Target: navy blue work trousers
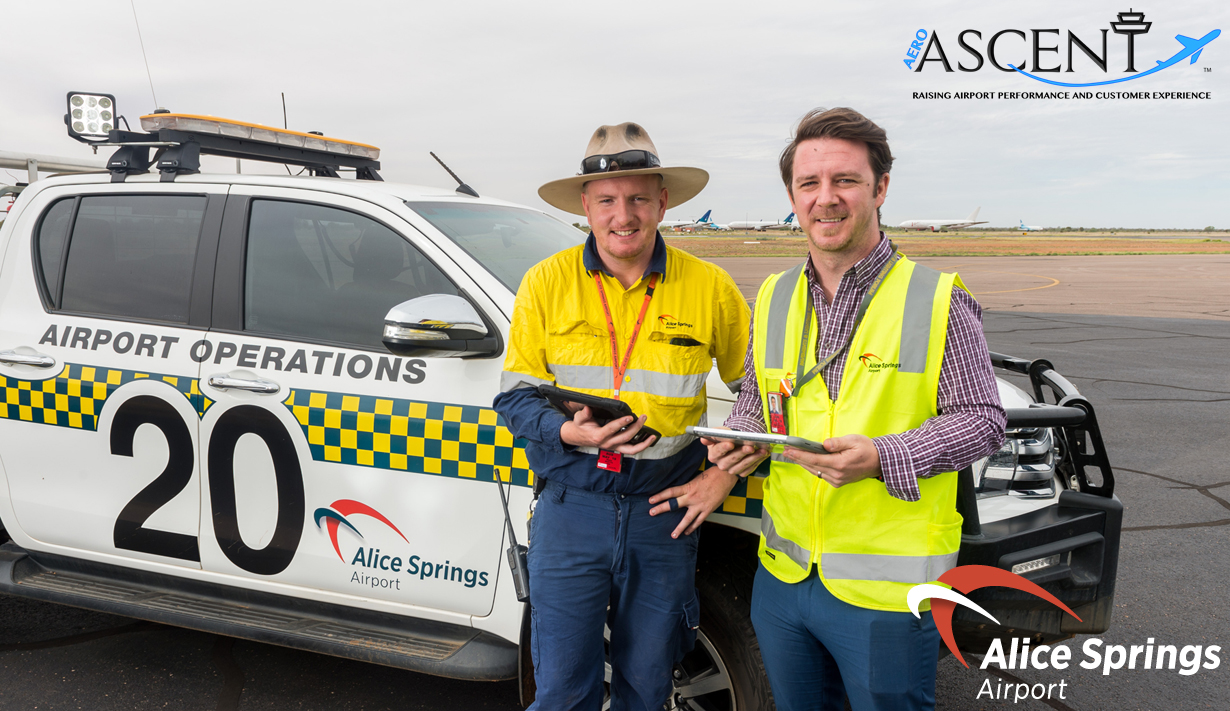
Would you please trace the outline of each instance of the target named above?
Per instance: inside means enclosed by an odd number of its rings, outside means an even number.
[[[602,708],[604,673],[604,623],[610,626],[611,706],[612,711],[660,711],[672,691],[672,668],[694,644],[699,611],[694,582],[698,533],[671,539],[671,533],[684,516],[682,510],[651,517],[648,496],[595,493],[548,481],[530,522],[529,565],[532,624],[532,650],[537,691],[532,711],[596,710]]]
[[[930,710],[935,707],[935,684],[940,636],[929,611],[916,619],[912,613],[880,611],[858,607],[837,599],[826,587],[814,570],[803,582],[792,584],[780,581],[760,565],[755,576],[751,617],[777,707],[780,711],[842,711],[847,695],[853,711]]]

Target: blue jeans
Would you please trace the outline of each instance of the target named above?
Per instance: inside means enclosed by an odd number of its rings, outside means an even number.
[[[672,691],[672,667],[694,645],[699,613],[694,582],[698,534],[672,539],[670,534],[682,519],[683,510],[650,517],[647,496],[600,494],[548,482],[530,523],[529,566],[531,598],[532,646],[537,692],[532,711],[595,710],[602,706],[604,673],[603,623],[610,626],[611,710],[660,711]]]
[[[813,569],[808,578],[797,584],[783,583],[761,566],[757,569],[751,606],[751,617],[776,704],[781,711],[842,711],[847,695],[853,711],[934,709],[936,672],[940,637],[929,611],[919,619],[908,612],[887,612],[853,606],[832,595]]]

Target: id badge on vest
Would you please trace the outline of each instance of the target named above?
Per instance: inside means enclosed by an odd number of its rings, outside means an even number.
[[[784,435],[788,434],[786,416],[786,402],[792,393],[793,385],[788,377],[780,382],[778,391],[766,393],[768,406],[769,422],[769,429],[771,433]]]

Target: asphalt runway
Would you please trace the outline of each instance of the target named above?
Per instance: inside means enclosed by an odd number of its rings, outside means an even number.
[[[1080,668],[1082,638],[1064,643],[1073,649],[1073,664],[1065,671],[1012,670],[992,676],[976,667],[966,670],[950,657],[941,662],[938,674],[938,708],[948,710],[1003,709],[1225,709],[1230,695],[1230,614],[1227,610],[1226,578],[1230,575],[1230,449],[1226,439],[1230,403],[1230,327],[1211,314],[1195,319],[1027,312],[998,308],[988,293],[985,323],[991,349],[1027,358],[1047,357],[1094,402],[1126,510],[1114,616],[1104,644],[1132,644],[1221,645],[1222,665],[1187,676],[1168,670],[1119,669],[1107,676]],[[515,684],[460,682],[30,601],[0,596],[0,709],[366,709],[519,709]],[[1017,703],[976,698],[986,679],[993,683],[1067,683],[1065,698]],[[1003,271],[1059,275],[1058,268],[1019,267],[1022,261],[1047,258],[1017,258]],[[1143,264],[1122,274],[1148,273],[1155,258],[1136,258]],[[982,260],[983,274],[994,275],[993,258]],[[962,268],[976,292],[977,270]],[[1138,303],[1160,303],[1147,289]],[[1216,270],[1209,270],[1207,282],[1216,283]],[[1111,259],[1075,257],[1066,260]]]
[[[987,310],[1022,312],[1117,315],[1230,320],[1230,254],[1197,255],[1017,257],[920,257],[917,262],[946,271],[955,271]],[[803,259],[802,254],[797,258],[776,257],[750,258],[713,258],[709,260],[727,269],[750,302],[766,276],[789,269]]]

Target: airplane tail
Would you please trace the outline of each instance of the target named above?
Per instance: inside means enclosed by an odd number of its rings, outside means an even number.
[[[1025,229],[1025,226],[1022,218],[1020,221],[1020,227],[1021,229]]]
[[[783,224],[788,225],[794,224],[793,223],[795,215],[792,211],[784,220]]]
[[[967,219],[967,220],[972,222],[977,220],[978,215],[981,207],[977,207],[971,214]]]
[[[706,223],[709,221],[712,210],[707,210],[702,217],[697,220],[697,223]]]

